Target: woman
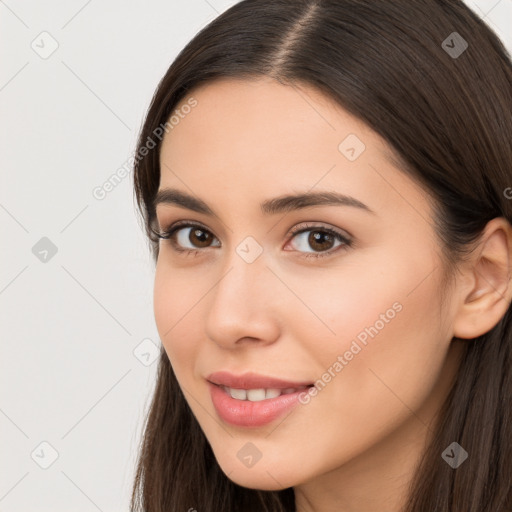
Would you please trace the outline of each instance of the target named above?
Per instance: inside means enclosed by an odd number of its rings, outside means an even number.
[[[495,34],[460,0],[245,0],[230,8],[202,30],[179,54],[157,88],[140,135],[134,172],[135,194],[156,263],[154,299],[155,319],[162,343],[157,383],[143,438],[132,499],[132,511],[191,511],[494,512],[512,510],[512,394],[510,313],[512,226],[512,69],[510,56]]]

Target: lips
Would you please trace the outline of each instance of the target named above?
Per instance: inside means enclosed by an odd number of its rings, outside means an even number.
[[[243,400],[235,399],[228,394],[220,385],[213,384],[209,382],[211,400],[219,418],[228,423],[237,427],[251,427],[256,428],[261,427],[273,421],[282,416],[288,411],[299,404],[299,395],[305,391],[296,391],[288,394],[284,394],[277,397],[258,401]]]
[[[306,381],[291,381],[250,373],[237,376],[225,371],[210,374],[207,379],[213,405],[219,417],[226,422],[238,427],[261,427],[273,421],[282,416],[288,411],[299,404],[299,397],[302,392],[313,384]]]
[[[314,384],[309,381],[289,381],[277,378],[265,376],[250,372],[238,376],[225,371],[219,371],[211,374],[205,379],[212,383],[234,389],[242,389],[246,390],[255,389],[276,389],[280,390],[304,388]]]

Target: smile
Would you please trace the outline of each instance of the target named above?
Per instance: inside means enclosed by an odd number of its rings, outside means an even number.
[[[297,388],[288,388],[284,389],[268,388],[244,389],[226,387],[208,382],[212,403],[220,419],[234,426],[241,427],[261,427],[274,421],[295,407],[300,404],[299,397],[308,386]]]

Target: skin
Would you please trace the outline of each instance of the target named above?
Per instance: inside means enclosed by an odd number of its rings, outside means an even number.
[[[321,93],[309,87],[285,86],[267,78],[250,81],[224,79],[201,86],[190,93],[199,103],[164,138],[161,150],[161,189],[173,187],[202,199],[218,214],[212,217],[169,204],[159,204],[156,213],[161,230],[180,220],[201,223],[213,237],[209,246],[200,243],[189,227],[180,229],[181,248],[201,251],[195,256],[185,256],[173,250],[170,240],[161,240],[155,278],[154,307],[158,331],[185,397],[211,445],[220,467],[231,480],[248,488],[272,490],[294,487],[298,512],[397,512],[404,502],[412,473],[432,432],[437,412],[453,383],[464,341],[452,337],[473,338],[491,329],[504,314],[510,301],[509,279],[510,227],[502,218],[490,221],[482,239],[448,290],[441,287],[442,268],[441,249],[432,224],[432,209],[426,192],[393,164],[390,147],[375,132]],[[403,308],[354,356],[308,404],[297,406],[286,416],[260,428],[236,427],[222,421],[213,408],[205,376],[222,368],[237,374],[249,371],[290,380],[317,381],[349,348],[359,334],[378,320],[397,302]],[[293,192],[327,190],[347,194],[366,204],[375,214],[347,206],[319,206],[268,216],[260,212],[260,201]],[[325,225],[351,236],[352,246],[342,250],[337,240],[315,249],[306,239],[311,232],[291,238],[290,229],[306,222],[314,229]],[[367,146],[355,161],[348,160],[337,147],[350,134],[354,134]],[[262,247],[262,254],[249,265],[235,250],[250,235]],[[263,455],[255,465],[246,468],[236,454],[247,442],[252,442]],[[299,255],[331,252],[329,257],[304,259]]]

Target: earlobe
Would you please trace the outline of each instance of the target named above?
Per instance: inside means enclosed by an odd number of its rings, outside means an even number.
[[[477,247],[473,250],[471,259],[466,263],[464,272],[467,277],[467,285],[461,289],[460,304],[454,320],[453,330],[454,336],[464,339],[473,339],[490,331],[501,319],[505,314],[512,300],[511,266],[512,258],[512,227],[505,218],[501,217],[491,220],[487,225]]]

